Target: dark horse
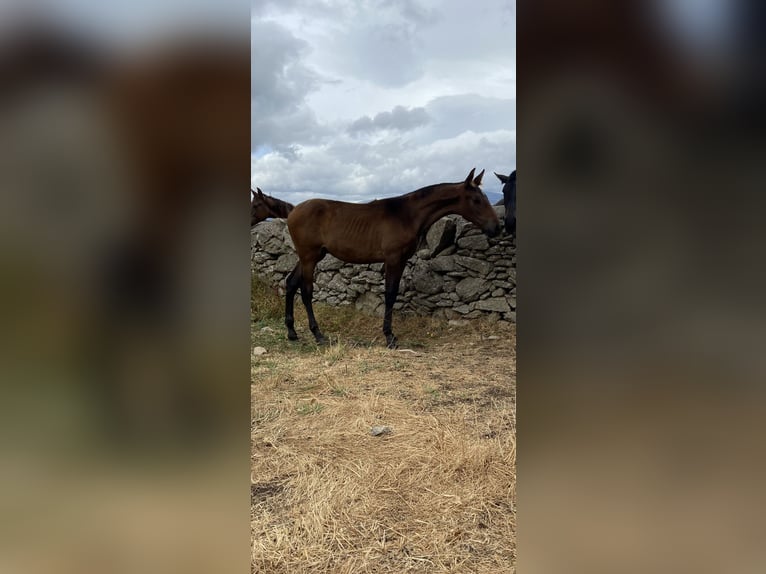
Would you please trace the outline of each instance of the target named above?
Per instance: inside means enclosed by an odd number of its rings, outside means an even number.
[[[487,198],[480,190],[484,170],[474,179],[474,168],[463,182],[443,183],[429,186],[398,197],[376,200],[366,204],[357,204],[321,199],[308,200],[295,207],[288,217],[287,224],[300,261],[286,279],[286,305],[285,322],[290,340],[296,340],[293,311],[295,294],[299,288],[308,317],[310,329],[318,343],[326,342],[314,316],[312,304],[314,270],[318,262],[328,253],[348,263],[368,263],[383,262],[385,266],[385,308],[383,331],[389,348],[396,348],[396,339],[391,328],[393,307],[406,262],[414,253],[420,237],[424,235],[432,224],[445,215],[458,214],[481,228],[491,238],[499,233],[499,221]]]
[[[295,206],[292,204],[264,194],[260,188],[256,188],[258,192],[253,192],[253,197],[251,203],[251,227],[268,218],[286,218]]]
[[[503,191],[503,203],[505,210],[504,226],[507,234],[515,234],[516,228],[516,169],[508,176],[502,175],[495,172],[496,177],[504,184]]]

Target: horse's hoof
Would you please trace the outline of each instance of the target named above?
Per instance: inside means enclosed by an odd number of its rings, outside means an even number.
[[[322,346],[326,346],[330,343],[329,342],[325,337],[317,337],[316,340],[317,345]]]
[[[288,332],[288,340],[293,341],[297,341],[299,338],[296,332]]]
[[[392,337],[388,340],[387,344],[387,348],[392,349],[397,349],[398,347],[398,341],[396,337]]]

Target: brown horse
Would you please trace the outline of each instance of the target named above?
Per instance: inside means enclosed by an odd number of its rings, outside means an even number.
[[[251,227],[268,218],[286,218],[295,206],[292,204],[264,194],[260,188],[256,188],[258,191],[253,193],[253,197],[251,203]]]
[[[385,266],[385,308],[383,331],[389,348],[396,348],[396,339],[391,328],[393,307],[406,262],[415,252],[418,241],[437,220],[446,215],[458,214],[481,228],[489,237],[499,234],[500,222],[488,199],[480,190],[484,170],[474,179],[474,167],[463,182],[432,185],[401,196],[359,204],[320,199],[309,200],[296,206],[287,219],[288,228],[300,260],[286,279],[286,305],[285,322],[290,340],[296,340],[293,311],[295,294],[300,287],[302,300],[307,312],[310,329],[318,343],[326,342],[314,316],[312,303],[314,270],[318,262],[328,253],[348,263],[370,263],[383,262]]]

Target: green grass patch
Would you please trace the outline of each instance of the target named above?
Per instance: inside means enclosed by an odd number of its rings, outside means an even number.
[[[296,413],[302,416],[321,413],[325,407],[321,403],[315,402],[311,402],[309,403],[302,403],[296,406]]]

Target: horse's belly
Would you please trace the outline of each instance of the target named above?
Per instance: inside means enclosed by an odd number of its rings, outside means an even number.
[[[367,251],[354,246],[337,246],[327,246],[327,251],[332,255],[345,262],[352,263],[370,263],[383,262],[385,258],[383,252],[379,250],[375,250]]]

